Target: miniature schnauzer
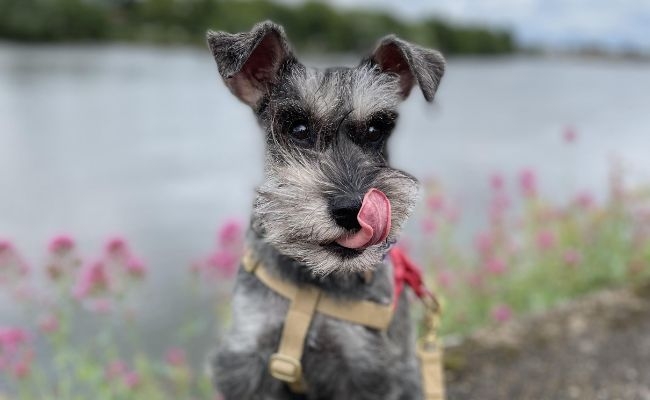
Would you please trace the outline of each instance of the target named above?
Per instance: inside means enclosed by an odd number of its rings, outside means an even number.
[[[445,69],[445,60],[439,52],[417,46],[392,35],[381,39],[373,53],[353,68],[337,67],[321,70],[307,67],[297,60],[281,26],[266,21],[243,33],[208,32],[207,40],[225,84],[236,97],[251,107],[263,131],[266,145],[264,182],[257,188],[247,246],[272,274],[297,285],[315,285],[330,296],[348,300],[369,300],[383,304],[393,304],[392,268],[384,259],[390,245],[394,243],[417,198],[418,184],[414,177],[389,166],[387,144],[398,117],[398,107],[417,83],[427,101],[432,101]],[[289,302],[240,268],[234,293],[232,326],[212,362],[215,384],[227,400],[268,399],[368,399],[409,400],[422,398],[418,361],[415,356],[415,340],[406,299],[403,294],[397,302],[393,319],[386,332],[316,314],[306,338],[302,363],[308,393],[295,395],[286,385],[268,374],[269,357],[277,350]]]

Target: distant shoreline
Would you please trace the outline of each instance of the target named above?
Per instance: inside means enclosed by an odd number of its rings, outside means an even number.
[[[449,60],[458,60],[479,59],[483,60],[513,58],[534,58],[550,60],[604,61],[634,63],[650,63],[650,54],[640,53],[589,52],[583,51],[566,51],[549,49],[545,50],[528,50],[516,50],[510,53],[484,54],[464,54],[444,53]],[[159,50],[198,51],[197,52],[207,51],[202,43],[163,43],[140,41],[103,40],[99,41],[86,40],[82,41],[18,41],[4,38],[0,38],[0,47],[42,47],[47,48],[59,46],[70,48],[90,48],[105,47]],[[298,56],[308,60],[333,59],[357,59],[364,52],[333,52],[299,51]],[[371,49],[370,45],[367,50]]]

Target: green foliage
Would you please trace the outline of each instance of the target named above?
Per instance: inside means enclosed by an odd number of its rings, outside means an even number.
[[[273,20],[283,25],[298,49],[307,51],[344,52],[367,51],[380,36],[393,33],[426,46],[435,47],[449,54],[496,54],[513,52],[516,48],[509,32],[471,26],[458,26],[431,17],[410,23],[399,19],[384,11],[358,9],[346,11],[336,9],[323,2],[309,1],[292,6],[267,0],[144,0],[140,1],[130,0],[0,0],[0,37],[25,41],[89,41],[105,40],[138,41],[156,43],[179,43],[202,44],[206,30],[212,29],[236,32],[249,30],[254,23],[267,19]]]
[[[528,171],[529,180],[523,179],[522,198],[515,201],[503,185],[492,189],[487,228],[476,235],[474,251],[468,251],[467,246],[457,244],[455,238],[457,220],[448,216],[454,213],[444,208],[451,204],[437,184],[429,184],[429,204],[446,206],[429,208],[424,218],[426,228],[420,245],[425,254],[430,277],[436,277],[435,286],[445,305],[442,327],[443,334],[467,334],[486,324],[505,322],[514,315],[525,315],[546,310],[560,303],[600,289],[621,286],[642,286],[650,282],[650,193],[649,188],[623,189],[621,174],[615,171],[609,198],[599,205],[587,193],[579,194],[569,203],[564,205],[551,202],[536,193],[533,171]]]

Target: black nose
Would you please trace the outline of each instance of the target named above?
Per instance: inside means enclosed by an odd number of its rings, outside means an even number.
[[[344,197],[338,197],[330,202],[330,211],[333,218],[338,225],[346,229],[351,230],[359,229],[360,227],[357,218],[358,213],[361,207],[362,203],[360,198]]]

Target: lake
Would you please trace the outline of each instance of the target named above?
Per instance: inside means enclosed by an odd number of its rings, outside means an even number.
[[[98,46],[26,46],[4,44],[0,46],[0,236],[11,237],[34,265],[44,260],[47,240],[59,231],[73,233],[85,255],[99,253],[103,239],[115,233],[126,235],[153,271],[143,294],[142,310],[151,332],[173,328],[177,313],[193,312],[199,315],[207,311],[185,301],[179,282],[187,273],[187,264],[211,250],[218,225],[229,216],[248,217],[254,187],[262,175],[262,140],[250,110],[231,96],[218,77],[217,69],[207,49],[159,48],[114,45]],[[630,180],[650,182],[650,65],[633,62],[513,57],[493,59],[451,59],[435,103],[427,104],[417,89],[403,105],[399,124],[391,142],[393,163],[421,178],[436,177],[463,209],[463,228],[469,231],[483,224],[490,174],[502,172],[512,180],[523,167],[537,170],[544,195],[565,202],[577,191],[587,190],[601,200],[606,194],[608,172],[613,159],[621,159]],[[19,311],[5,303],[0,305],[2,321],[20,318]],[[562,132],[571,125],[578,134],[576,143],[566,144]],[[343,58],[331,63],[355,64],[354,58]],[[331,64],[320,60],[311,64]]]

